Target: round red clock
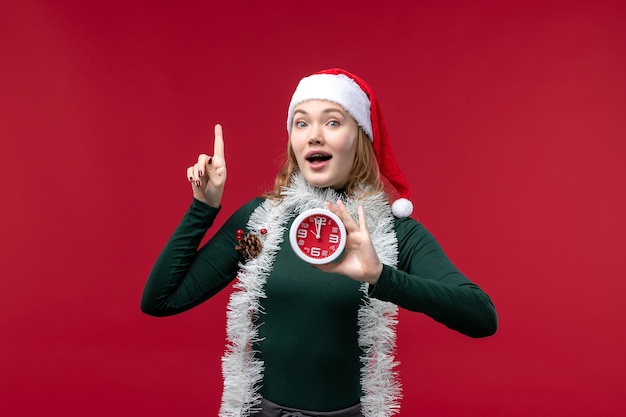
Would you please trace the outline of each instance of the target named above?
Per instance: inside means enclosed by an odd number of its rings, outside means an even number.
[[[291,227],[289,236],[291,246],[295,253],[302,259],[311,264],[323,264],[331,262],[341,255],[345,247],[346,241],[346,231],[343,222],[333,213],[326,209],[311,209],[303,212],[295,219]]]

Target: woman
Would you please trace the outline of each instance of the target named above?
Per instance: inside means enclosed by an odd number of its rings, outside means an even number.
[[[395,326],[398,307],[425,314],[455,330],[472,337],[491,336],[497,329],[497,315],[489,297],[455,268],[432,236],[411,216],[410,189],[391,153],[390,143],[378,104],[369,86],[359,78],[341,69],[331,69],[303,78],[295,90],[288,111],[288,161],[276,180],[275,189],[263,198],[255,198],[235,212],[205,246],[196,250],[218,213],[227,175],[221,126],[216,126],[213,156],[203,155],[186,171],[193,190],[193,202],[155,264],[143,293],[142,311],[155,317],[180,313],[205,301],[237,279],[228,310],[228,345],[223,361],[224,387],[220,416],[391,416],[399,411],[400,388],[394,368]],[[325,207],[344,222],[348,240],[343,255],[338,261],[310,267],[289,247],[289,228],[295,217],[304,210]],[[400,197],[390,205],[381,176]]]

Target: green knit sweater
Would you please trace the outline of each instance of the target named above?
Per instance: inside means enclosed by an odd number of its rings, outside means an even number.
[[[344,276],[322,272],[297,258],[288,244],[288,223],[282,249],[278,252],[272,272],[265,286],[266,298],[261,300],[263,325],[259,329],[260,341],[254,347],[265,366],[261,395],[273,402],[296,408],[321,411],[342,409],[358,403],[362,393],[360,382],[361,352],[357,342],[357,312],[362,302],[360,283]],[[411,218],[395,219],[395,230],[398,238],[399,260],[397,270],[385,265],[377,285],[370,287],[369,296],[393,303],[404,309],[425,314],[455,330],[472,337],[482,337],[492,335],[497,329],[497,316],[491,300],[479,287],[465,278],[448,259],[437,242],[421,224]],[[242,207],[228,219],[219,231],[198,251],[200,243],[219,211],[195,199],[155,263],[144,290],[141,306],[143,312],[157,317],[180,313],[200,304],[230,284],[236,277],[242,257],[235,249],[237,229],[245,229],[251,213],[264,199],[256,198]]]

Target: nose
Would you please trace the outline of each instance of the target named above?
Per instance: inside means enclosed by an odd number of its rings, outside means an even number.
[[[309,140],[308,139],[309,144],[320,144],[324,142],[323,132],[322,128],[319,124],[315,123],[311,127],[310,131]]]

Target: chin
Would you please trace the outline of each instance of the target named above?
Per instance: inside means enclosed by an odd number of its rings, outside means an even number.
[[[326,188],[332,186],[327,182],[317,181],[313,181],[307,180],[307,182],[313,186],[320,188]]]
[[[326,178],[322,178],[318,177],[320,176],[303,173],[303,175],[306,181],[313,186],[317,187],[322,188],[332,187],[333,182],[330,180]]]

